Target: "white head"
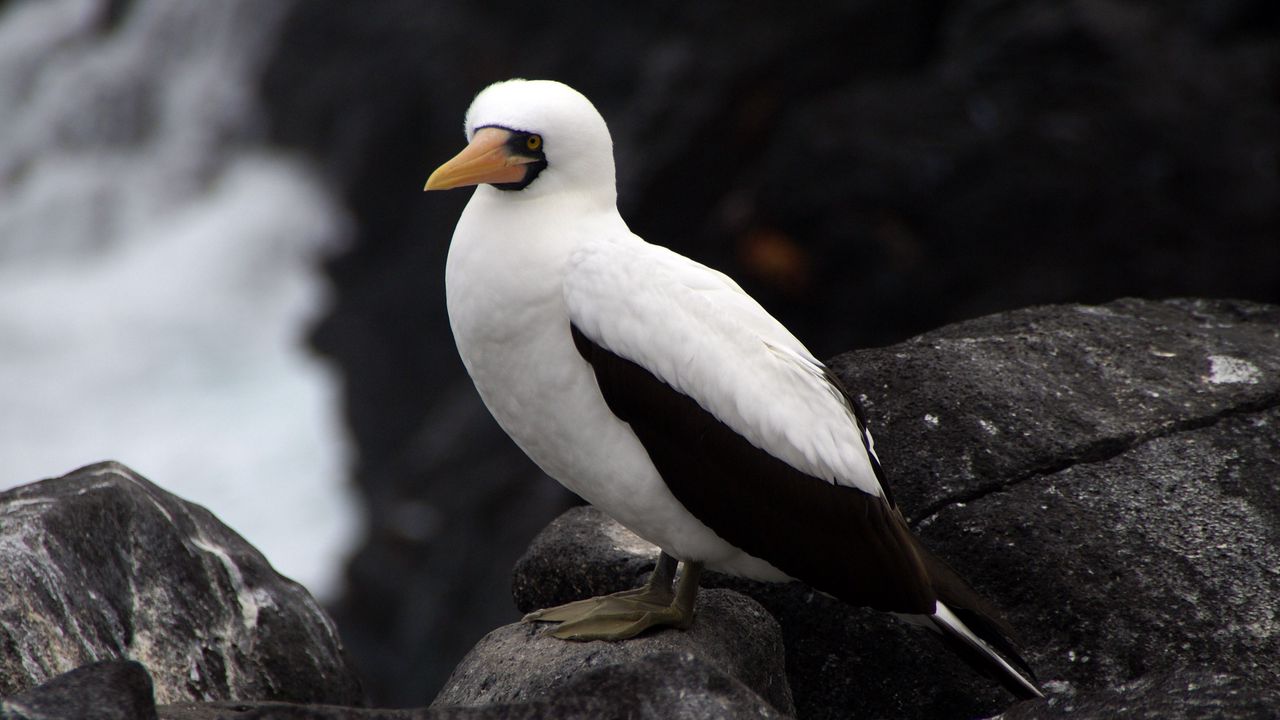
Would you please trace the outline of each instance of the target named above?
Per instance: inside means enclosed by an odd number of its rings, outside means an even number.
[[[465,127],[468,147],[433,173],[424,188],[430,190],[485,184],[516,200],[565,193],[583,194],[613,203],[616,195],[612,142],[606,123],[590,101],[571,87],[555,81],[514,79],[490,85],[478,94],[466,114]]]

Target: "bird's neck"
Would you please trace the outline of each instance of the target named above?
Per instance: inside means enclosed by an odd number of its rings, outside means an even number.
[[[495,303],[505,306],[562,304],[562,280],[571,254],[583,241],[630,232],[612,203],[601,203],[598,198],[564,193],[539,196],[518,196],[520,192],[503,192],[486,186],[478,188],[461,216],[450,247],[446,278],[451,304],[458,302]]]
[[[482,186],[477,189],[459,221],[453,240],[485,246],[485,251],[509,257],[519,262],[530,263],[529,270],[547,271],[550,267],[563,266],[574,249],[582,242],[602,235],[628,231],[618,212],[613,194],[560,192],[547,194],[527,194],[523,191],[505,192],[489,186]]]

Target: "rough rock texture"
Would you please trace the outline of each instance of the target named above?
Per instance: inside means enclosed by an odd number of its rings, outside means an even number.
[[[909,516],[919,522],[942,507],[1072,465],[1107,459],[1156,437],[1216,423],[1225,417],[1272,407],[1280,396],[1280,355],[1276,353],[1280,311],[1276,306],[1226,300],[1175,300],[1164,302],[1122,300],[1099,306],[1058,306],[1024,309],[947,326],[891,347],[845,353],[830,363],[876,419],[878,449],[894,457],[891,482]]]
[[[1148,677],[1126,683],[1114,689],[1052,697],[1046,702],[1022,704],[1003,714],[999,720],[1112,720],[1116,718],[1139,720],[1199,720],[1207,717],[1216,720],[1273,720],[1280,709],[1280,689],[1274,685],[1252,684],[1240,678],[1224,674],[1185,671],[1165,676]]]
[[[542,625],[514,624],[498,628],[485,637],[460,664],[431,708],[408,710],[374,710],[344,707],[274,703],[182,703],[159,707],[160,720],[450,720],[563,719],[688,720],[791,717],[794,711],[783,665],[784,654],[778,625],[764,609],[748,598],[728,590],[711,590],[703,594],[698,623],[688,632],[668,631],[652,633],[625,643],[570,643],[541,635]]]
[[[208,512],[165,491],[118,463],[108,462],[85,467],[60,478],[47,480],[0,493],[0,648],[0,696],[21,692],[81,665],[112,658],[137,660],[149,670],[159,702],[194,700],[278,700],[356,704],[363,700],[360,684],[350,667],[331,621],[303,587],[275,573],[262,555]]]
[[[185,703],[158,707],[159,720],[441,720],[441,716],[424,709],[414,710],[376,710],[337,706],[306,705],[279,703]]]
[[[491,631],[461,662],[431,707],[411,710],[379,710],[266,703],[186,703],[159,707],[159,720],[476,720],[539,719],[693,720],[790,717],[794,712],[783,666],[782,641],[777,622],[754,601],[728,590],[712,590],[703,595],[698,622],[689,632],[669,631],[654,633],[624,643],[566,642],[541,635],[542,625],[514,623]]]
[[[1247,713],[1258,696],[1249,690],[1280,685],[1280,430],[1280,308],[1240,302],[1123,300],[1106,305],[1033,308],[950,326],[893,347],[840,355],[831,366],[864,402],[893,490],[927,544],[958,567],[978,589],[1005,609],[1048,691],[1065,697],[1101,691],[1152,703],[1159,693],[1124,689],[1132,682],[1184,672],[1224,676],[1223,691],[1204,696]],[[787,669],[799,717],[971,717],[998,712],[1012,701],[925,636],[869,611],[849,608],[797,585],[771,586],[712,576],[707,584],[732,586],[752,595],[779,618],[787,648]],[[636,585],[657,553],[591,509],[574,509],[547,528],[517,567],[514,588],[521,611]]]
[[[545,624],[514,623],[491,632],[462,660],[432,705],[478,705],[565,696],[567,686],[592,687],[582,676],[590,674],[598,678],[631,677],[643,686],[663,687],[663,695],[686,698],[685,703],[671,703],[669,713],[685,712],[694,718],[716,703],[734,706],[794,714],[791,695],[785,676],[782,639],[776,621],[754,601],[730,591],[708,591],[700,599],[699,622],[687,632],[669,631],[653,633],[622,643],[594,642],[566,642],[542,635]],[[654,707],[655,718],[665,703],[657,699],[639,704]],[[622,691],[636,698],[643,694],[634,689]],[[593,694],[613,695],[593,690]],[[656,673],[645,672],[646,665]]]
[[[371,709],[326,705],[308,705],[270,702],[264,703],[249,702],[245,703],[182,703],[157,707],[158,720],[444,720],[445,716],[436,714],[426,709],[405,710]]]
[[[892,348],[846,354],[833,366],[864,398],[895,490],[926,541],[969,570],[970,580],[994,593],[1031,647],[1031,658],[1044,675],[1094,689],[1181,667],[1206,668],[1280,683],[1280,514],[1280,431],[1280,311],[1278,307],[1226,301],[1117,302],[1097,307],[1072,306],[1030,309],[954,325]]]
[[[482,717],[504,718],[513,716],[551,720],[559,718],[616,718],[620,720],[685,720],[786,717],[743,684],[728,676],[714,664],[688,653],[655,653],[624,664],[608,665],[584,672],[555,686],[553,694],[523,702],[470,707],[433,705],[431,710],[450,711],[470,710],[489,713]]]
[[[358,241],[328,269],[335,288],[333,309],[313,339],[343,369],[348,416],[358,443],[358,479],[372,509],[373,535],[351,568],[356,579],[337,614],[353,650],[374,677],[374,695],[400,703],[425,702],[475,638],[510,618],[508,607],[489,601],[533,533],[564,508],[565,498],[524,460],[483,411],[457,360],[444,315],[442,264],[465,193],[420,194],[431,167],[460,148],[462,114],[476,90],[510,76],[558,77],[588,93],[609,120],[615,138],[623,212],[636,232],[726,270],[820,354],[901,341],[915,333],[986,313],[1048,302],[1100,302],[1117,297],[1232,296],[1280,303],[1280,170],[1280,17],[1275,0],[865,1],[774,3],[560,4],[530,12],[526,3],[396,0],[374,3],[296,2],[261,90],[273,138],[318,159],[354,216]]]
[[[157,717],[151,678],[140,663],[114,660],[101,662],[81,667],[54,678],[48,682],[18,695],[0,701],[0,718],[7,720],[153,720]]]

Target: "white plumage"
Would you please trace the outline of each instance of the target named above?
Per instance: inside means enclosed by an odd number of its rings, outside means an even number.
[[[882,494],[847,405],[821,374],[820,364],[803,345],[727,276],[633,235],[616,209],[611,150],[606,163],[581,164],[577,155],[612,147],[603,121],[585,98],[565,86],[546,82],[493,85],[478,97],[467,116],[468,140],[484,125],[539,130],[553,165],[519,194],[480,184],[460,220],[451,243],[446,269],[446,294],[450,321],[462,359],[487,407],[511,438],[547,473],[642,537],[685,561],[702,561],[714,569],[770,580],[787,577],[767,563],[745,558],[677,503],[632,431],[609,411],[591,368],[575,349],[569,333],[571,323],[602,346],[639,364],[690,397],[756,445],[804,471],[875,494]],[[596,127],[575,120],[562,140],[553,119],[578,115],[595,116]],[[583,179],[582,184],[563,179],[562,165]]]
[[[757,447],[810,475],[876,495],[883,495],[847,401],[828,381],[821,364],[797,339],[725,275],[629,234],[584,242],[571,255],[563,285],[570,322],[601,346],[646,368],[666,384],[688,396]]]
[[[789,579],[774,563],[795,555],[763,560],[731,544],[673,495],[669,449],[665,477],[655,464],[661,435],[640,438],[635,422],[662,424],[662,418],[618,417],[602,389],[601,369],[587,360],[573,333],[616,365],[634,364],[661,383],[653,386],[682,395],[759,451],[781,479],[798,470],[798,485],[823,480],[838,501],[858,503],[878,518],[859,547],[835,547],[833,574],[839,577],[842,552],[896,582],[892,569],[901,565],[910,606],[942,631],[990,649],[935,597],[924,557],[878,479],[869,432],[861,428],[848,399],[806,347],[727,276],[633,235],[617,211],[612,145],[605,122],[587,99],[567,86],[550,81],[508,81],[480,92],[466,117],[467,150],[432,174],[428,190],[479,183],[455,230],[446,267],[447,308],[459,352],[483,400],[504,430],[546,473],[678,561],[764,580]],[[753,513],[751,491],[728,486],[744,478],[729,473],[708,479]],[[831,548],[800,549],[800,568]],[[783,480],[761,490],[790,503]],[[891,561],[852,557],[884,546]],[[1025,694],[1038,692],[1005,663]],[[718,488],[696,487],[700,502]],[[787,517],[793,528],[804,528],[805,518]],[[718,529],[735,524],[720,516]],[[867,518],[848,517],[850,527]],[[815,516],[832,509],[813,506]]]

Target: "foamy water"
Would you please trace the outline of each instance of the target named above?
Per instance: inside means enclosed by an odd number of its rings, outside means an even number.
[[[266,554],[277,569],[325,597],[336,589],[342,560],[360,531],[357,504],[346,486],[351,449],[341,421],[336,374],[305,347],[305,334],[325,305],[328,291],[317,265],[348,237],[346,216],[305,162],[262,144],[252,89],[283,2],[155,0],[139,3],[118,28],[101,31],[106,3],[95,0],[43,0],[11,6],[0,18],[0,488],[26,483],[105,458],[120,460],[164,487],[209,508]]]

